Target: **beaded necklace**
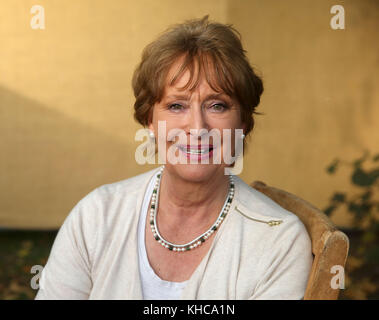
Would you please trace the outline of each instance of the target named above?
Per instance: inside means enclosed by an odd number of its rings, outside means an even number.
[[[163,165],[157,175],[157,179],[153,191],[151,200],[150,213],[150,226],[154,237],[161,245],[169,250],[177,252],[189,251],[199,246],[207,240],[219,227],[228,213],[234,196],[234,183],[233,179],[231,175],[229,177],[230,180],[229,191],[224,204],[217,219],[213,225],[205,232],[201,235],[197,237],[193,240],[185,244],[174,244],[164,239],[160,234],[157,225],[156,220],[160,185],[160,181],[164,167]]]

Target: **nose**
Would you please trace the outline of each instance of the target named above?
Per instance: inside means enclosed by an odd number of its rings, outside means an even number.
[[[205,134],[205,131],[208,130],[208,125],[206,117],[201,107],[200,106],[197,106],[190,108],[190,115],[188,123],[188,133],[195,137],[200,137]]]

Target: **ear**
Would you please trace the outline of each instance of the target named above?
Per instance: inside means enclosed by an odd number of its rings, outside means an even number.
[[[155,135],[153,123],[151,121],[148,125],[148,129],[151,130]]]

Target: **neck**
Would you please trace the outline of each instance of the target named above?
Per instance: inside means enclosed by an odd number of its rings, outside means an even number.
[[[173,219],[177,218],[181,220],[203,220],[214,219],[213,215],[218,215],[228,193],[229,187],[229,177],[223,174],[223,171],[210,179],[200,182],[195,182],[186,180],[177,175],[171,173],[165,169],[162,176],[160,189],[159,204],[159,211]],[[215,213],[210,215],[210,212]]]

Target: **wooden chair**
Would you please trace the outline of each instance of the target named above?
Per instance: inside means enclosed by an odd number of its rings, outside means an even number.
[[[338,299],[339,289],[333,289],[331,285],[331,279],[337,274],[331,273],[331,268],[336,265],[345,267],[349,246],[349,239],[344,233],[336,229],[328,217],[323,212],[304,200],[292,194],[280,189],[269,186],[260,181],[255,181],[250,185],[257,190],[263,193],[284,208],[298,216],[305,226],[310,236],[312,243],[312,251],[314,258],[304,298],[304,300],[334,300]]]

